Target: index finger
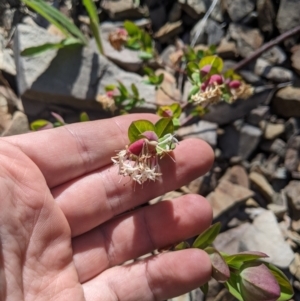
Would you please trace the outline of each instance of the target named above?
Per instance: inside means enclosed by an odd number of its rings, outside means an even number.
[[[1,138],[19,147],[39,168],[43,174],[50,188],[57,186],[80,176],[109,164],[112,156],[114,156],[117,150],[121,150],[128,143],[127,132],[129,125],[134,121],[140,119],[146,119],[155,122],[159,117],[151,114],[129,114],[108,119],[95,121],[72,124],[57,128],[15,136]]]

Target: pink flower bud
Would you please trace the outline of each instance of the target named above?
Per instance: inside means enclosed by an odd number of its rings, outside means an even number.
[[[165,117],[172,117],[173,116],[173,112],[169,109],[165,109],[167,110],[163,110],[162,114],[164,118]]]
[[[201,84],[201,90],[203,93],[206,89],[208,85],[209,81],[210,80],[207,80]]]
[[[219,85],[223,84],[223,78],[222,76],[218,74],[215,74],[211,76],[209,80],[209,84],[217,83]]]
[[[211,70],[211,65],[205,65],[205,66],[201,68],[200,73],[201,77],[203,77],[207,75]]]
[[[106,94],[108,97],[113,98],[114,94],[114,91],[107,91]]]
[[[240,287],[242,296],[245,301],[275,301],[279,298],[280,294],[280,287],[276,279],[267,267],[267,266],[262,263],[250,263],[242,265],[240,274],[241,280]]]
[[[125,30],[127,29],[121,28],[118,29],[118,34],[123,36],[127,36],[128,34],[129,33]]]
[[[135,155],[138,156],[140,155],[143,149],[145,141],[144,139],[140,139],[136,141],[129,145],[128,150],[130,153]]]
[[[151,131],[144,131],[146,132],[142,133],[142,136],[146,138],[150,141],[158,141],[158,137],[155,132]]]
[[[233,80],[229,83],[229,87],[233,89],[238,89],[240,87],[241,83],[239,80]]]

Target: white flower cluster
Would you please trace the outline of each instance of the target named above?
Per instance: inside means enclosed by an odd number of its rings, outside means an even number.
[[[158,172],[159,168],[157,156],[149,155],[144,154],[138,157],[129,153],[127,149],[120,151],[116,156],[112,158],[113,163],[119,167],[119,174],[123,176],[129,176],[133,180],[141,184],[142,184],[148,180],[154,181],[158,179],[162,174]]]
[[[201,91],[201,88],[199,92],[191,96],[191,99],[197,104],[199,104],[203,106],[206,106],[210,104],[215,104],[221,101],[222,95],[221,85],[214,83],[213,85],[209,85],[205,90],[206,91]]]

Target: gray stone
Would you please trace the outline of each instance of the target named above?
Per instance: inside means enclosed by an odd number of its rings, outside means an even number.
[[[255,29],[242,25],[231,23],[228,29],[228,33],[231,38],[236,41],[239,54],[243,57],[245,57],[249,56],[252,52],[260,47],[263,43],[263,37],[259,31],[258,29]]]
[[[264,141],[264,142],[260,144],[261,149],[267,152],[270,152],[280,156],[282,158],[284,158],[286,153],[287,146],[285,142],[281,139],[278,138],[272,141]]]
[[[226,0],[225,4],[227,9],[228,14],[233,22],[238,22],[240,21],[254,10],[255,6],[255,2],[252,0]]]
[[[267,202],[271,203],[273,199],[273,196],[275,192],[272,187],[267,180],[263,175],[256,172],[251,172],[249,176],[250,181],[253,186],[264,198]]]
[[[224,175],[221,179],[220,181],[225,180],[229,181],[234,184],[239,185],[246,188],[249,188],[249,180],[248,175],[244,167],[240,165],[236,165],[232,167],[227,169]]]
[[[291,207],[291,215],[292,219],[300,219],[300,181],[293,180],[289,182],[289,183],[285,188],[285,192],[288,198],[289,204]]]
[[[278,64],[278,65],[282,64],[286,61],[287,57],[286,53],[278,46],[275,46],[263,53],[261,57],[267,61],[271,64],[274,65]]]
[[[264,103],[268,97],[270,92],[270,89],[263,90],[259,92],[258,88],[254,94],[254,95],[245,100],[238,100],[234,103],[230,105],[224,102],[217,104],[219,105],[210,106],[209,113],[205,114],[201,119],[216,123],[221,126],[222,125],[228,124],[238,119],[245,117],[249,112],[260,104]],[[189,92],[188,87],[188,83],[185,88],[185,93]]]
[[[2,137],[16,135],[26,133],[30,131],[29,129],[29,125],[27,117],[23,112],[17,111],[14,114],[10,123],[4,131],[3,130]]]
[[[285,158],[284,165],[289,172],[297,171],[300,161],[299,155],[299,151],[297,150],[298,149],[288,148],[286,152]]]
[[[217,218],[236,207],[237,207],[245,203],[245,201],[254,195],[253,191],[250,190],[242,186],[234,184],[226,180],[222,180],[214,191],[210,193],[207,197],[207,199],[211,205],[213,209],[213,214],[214,218]]]
[[[219,46],[218,46],[216,51],[219,56],[224,59],[230,59],[228,60],[235,59],[238,55],[238,53],[237,48],[235,43],[227,40],[227,38],[222,38],[222,40],[220,42]]]
[[[276,67],[272,66],[269,62],[263,59],[259,58],[258,60],[257,58],[255,65],[255,70],[254,68],[255,74],[256,74],[265,78],[269,80],[271,80],[275,82],[285,82],[292,81],[293,79],[293,75],[292,71],[282,67]]]
[[[253,152],[257,147],[259,142],[262,135],[262,131],[259,128],[246,124],[239,129],[234,125],[228,126],[224,128],[225,133],[219,137],[219,146],[222,151],[223,156],[227,158],[239,155],[243,159],[247,159]]]
[[[270,110],[269,106],[257,106],[259,107],[252,109],[247,117],[247,122],[252,125],[257,126],[258,126],[260,122],[266,119],[270,114]]]
[[[200,31],[201,33],[195,41],[195,45],[199,44],[212,45],[218,45],[221,41],[224,36],[224,29],[215,21],[211,19],[209,19],[204,23],[203,23],[201,18],[196,24],[191,31],[191,41],[193,41],[195,37],[198,33]]]
[[[276,15],[274,6],[272,0],[259,0],[256,2],[257,8],[257,18],[259,27],[262,32],[267,34],[270,35],[273,33],[274,27],[274,22]]]
[[[281,0],[280,3],[279,10],[277,14],[276,24],[278,29],[279,29],[280,33],[283,33],[293,28],[294,28],[300,24],[300,6],[298,0]],[[296,42],[298,38],[297,35],[285,40],[285,45],[289,47],[293,46]]]
[[[154,38],[158,40],[158,41],[162,43],[166,43],[169,42],[169,41],[180,33],[181,33],[183,29],[182,25],[182,21],[181,20],[176,22],[171,23],[167,23],[164,25],[155,33]]]
[[[179,136],[185,139],[188,138],[198,138],[203,140],[210,144],[211,146],[215,147],[217,142],[217,124],[201,120],[197,123],[195,123],[189,126],[181,127],[180,128],[177,132],[178,136]]]
[[[141,18],[146,15],[148,14],[148,10],[146,6],[142,6],[136,5],[136,1],[130,0],[103,0],[105,1],[101,1],[101,8],[108,13],[109,17],[114,20],[133,19]]]
[[[247,228],[241,237],[240,244],[240,251],[250,251],[254,250],[259,251],[265,253],[270,257],[265,260],[281,268],[288,268],[294,257],[294,254],[289,245],[284,239],[277,221],[276,217],[272,211],[266,210],[254,219],[253,224]]]
[[[153,112],[155,109],[155,90],[153,86],[143,84],[143,78],[136,74],[123,71],[97,52],[96,46],[93,40],[88,47],[71,47],[58,50],[50,50],[39,55],[28,57],[21,57],[19,52],[28,47],[39,45],[48,42],[57,42],[61,40],[58,37],[50,35],[48,32],[40,28],[33,27],[26,25],[19,25],[16,30],[15,37],[14,46],[17,69],[17,77],[18,89],[23,101],[27,103],[27,107],[30,107],[30,101],[34,102],[30,109],[38,111],[37,105],[39,102],[64,105],[79,109],[91,109],[104,112],[102,108],[96,101],[97,95],[105,94],[105,86],[109,84],[116,84],[119,79],[127,88],[133,83],[135,83],[140,92],[140,96],[148,101],[143,106],[143,110],[149,110]]]
[[[286,138],[287,140],[291,138],[291,136],[300,135],[300,118],[296,118],[292,117],[288,119],[285,124],[285,132]]]
[[[285,125],[283,124],[276,124],[264,121],[261,121],[260,124],[261,129],[264,131],[264,138],[268,140],[273,140],[277,138],[283,134],[285,129]]]
[[[281,116],[289,118],[290,117],[300,117],[300,88],[297,88],[288,86],[279,90],[274,97],[272,101],[272,107],[275,113]]]
[[[106,22],[101,25],[101,39],[104,52],[107,58],[115,63],[122,68],[126,70],[131,72],[135,72],[141,69],[143,62],[139,57],[139,51],[132,50],[127,48],[123,47],[121,51],[114,49],[111,45],[108,38],[109,34],[113,31],[118,27],[112,23]]]
[[[213,243],[214,247],[220,251],[221,251],[228,254],[235,254],[239,252],[240,250],[240,240],[249,227],[251,227],[251,224],[247,222],[242,224],[241,225],[234,228],[221,233],[217,236]]]
[[[260,76],[256,75],[255,73],[249,70],[240,70],[239,73],[246,82],[254,86],[261,86],[265,84],[265,83]]]
[[[300,74],[300,45],[295,45],[297,46],[292,47],[291,51],[292,53],[291,59],[292,63],[292,66],[297,73]]]
[[[7,48],[4,48],[5,45],[4,38],[0,33],[0,71],[3,71],[11,75],[15,76],[16,74],[16,68],[11,49]]]
[[[297,280],[300,281],[300,255],[299,253],[295,253],[295,257],[289,268],[290,271],[293,276],[296,277]]]

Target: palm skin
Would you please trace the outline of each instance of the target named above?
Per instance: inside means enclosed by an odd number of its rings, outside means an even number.
[[[0,139],[0,205],[0,300],[13,301],[49,300],[94,301],[100,300],[115,301],[161,300],[182,294],[208,281],[211,274],[211,267],[208,255],[200,250],[188,250],[164,253],[124,265],[129,260],[137,258],[154,250],[177,242],[200,233],[210,225],[213,214],[208,203],[198,195],[187,195],[173,200],[161,202],[155,205],[130,210],[166,192],[181,186],[209,170],[213,160],[213,154],[209,146],[199,140],[181,142],[174,152],[176,164],[169,158],[165,158],[160,162],[163,175],[161,180],[134,187],[126,178],[121,181],[116,168],[111,165],[110,157],[127,144],[127,129],[132,120],[143,119],[156,120],[154,115],[129,115],[106,120],[70,125],[55,129]]]

